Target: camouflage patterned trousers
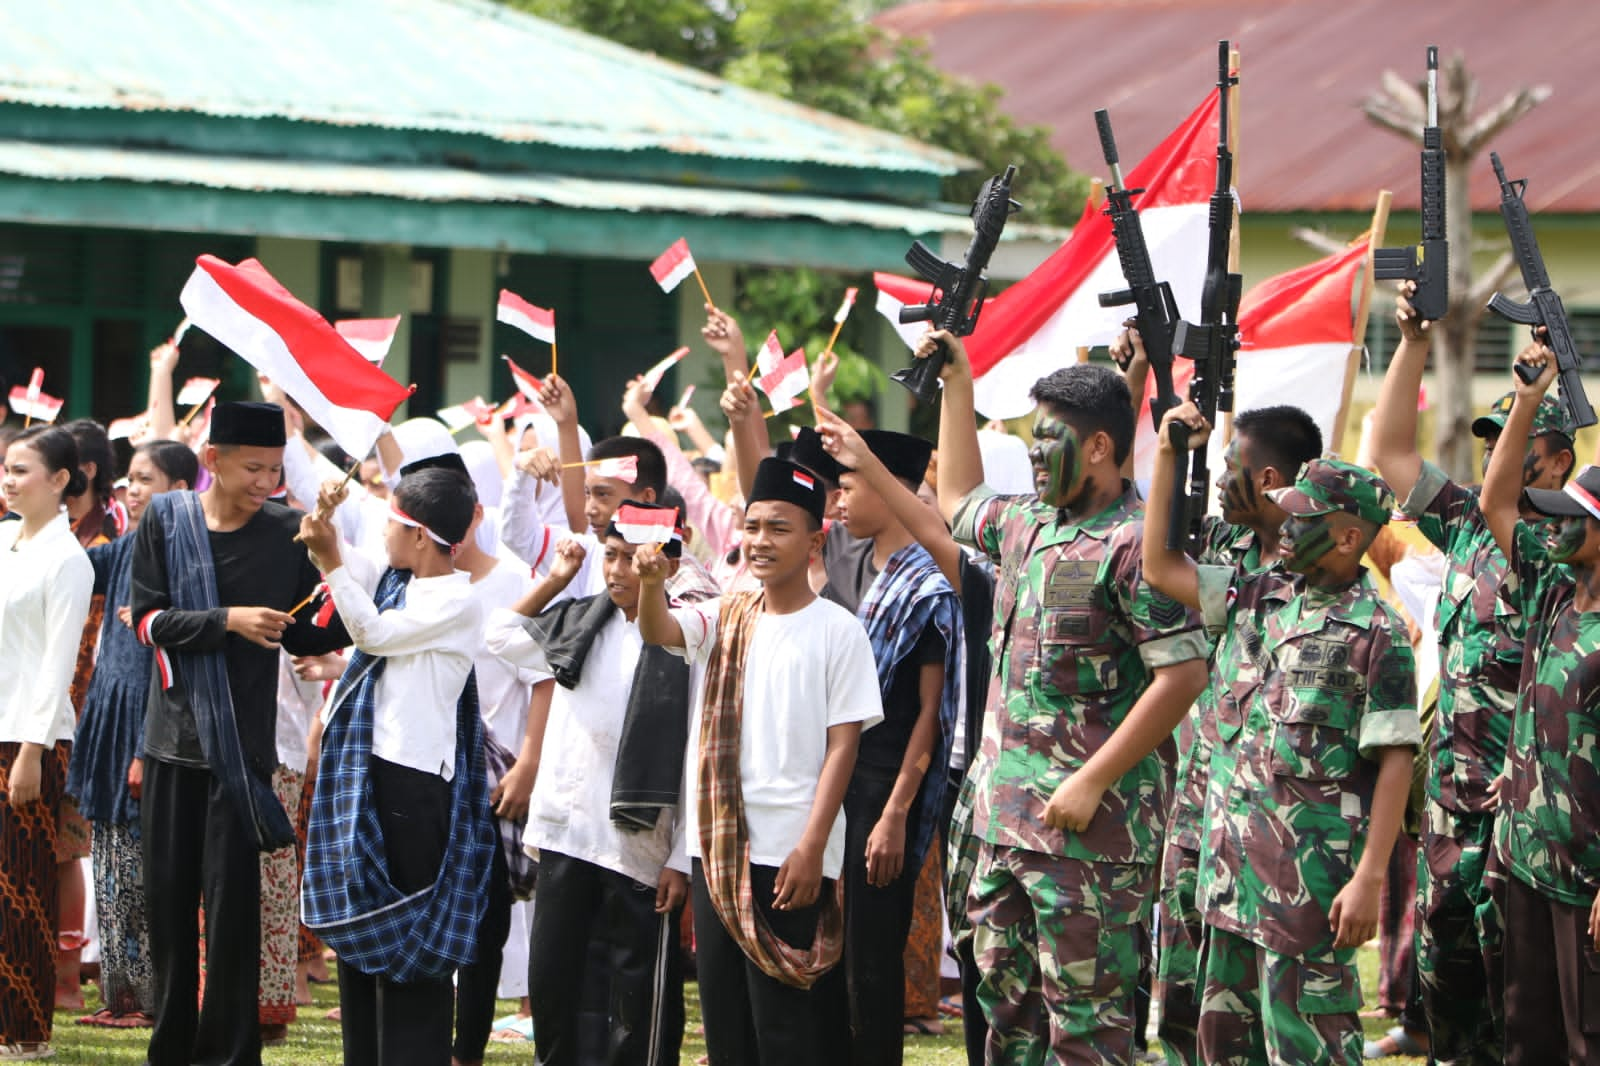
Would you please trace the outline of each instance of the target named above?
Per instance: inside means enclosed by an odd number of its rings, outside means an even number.
[[[1273,952],[1228,931],[1206,925],[1202,949],[1203,986],[1199,1029],[1200,1057],[1210,1066],[1256,1066],[1266,1063],[1300,1066],[1353,1066],[1363,1059],[1363,1036],[1357,1012],[1361,1002],[1359,977],[1354,962],[1347,965],[1327,960],[1298,959]]]
[[[1159,1036],[1168,1066],[1201,1066],[1197,1030],[1199,1019],[1199,957],[1204,925],[1197,903],[1198,851],[1183,847],[1169,838],[1164,850],[1159,905],[1157,978],[1162,988]]]
[[[968,902],[975,958],[979,974],[978,998],[990,1026],[986,1063],[1040,1066],[1046,1062],[1096,1066],[1131,1062],[1134,1053],[1133,999],[1148,946],[1147,923],[1156,882],[1154,866],[1088,862],[984,843],[979,851]]]
[[[1501,1063],[1501,1003],[1490,993],[1485,960],[1495,938],[1486,918],[1491,900],[1485,878],[1487,857],[1492,845],[1493,815],[1448,811],[1430,799],[1426,807],[1423,845],[1418,864],[1417,962],[1422,998],[1431,1036],[1433,1060],[1446,1066]]]

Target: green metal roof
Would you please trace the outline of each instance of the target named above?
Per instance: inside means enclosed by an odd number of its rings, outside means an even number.
[[[970,217],[960,209],[945,211],[826,196],[594,179],[541,173],[489,174],[447,167],[358,165],[337,162],[230,157],[88,145],[54,145],[0,139],[0,218],[29,222],[415,244],[650,260],[676,238],[687,236],[700,259],[777,264],[806,263],[843,269],[897,268],[910,238],[970,232]]]
[[[118,111],[129,142],[156,143],[139,134],[141,118],[175,114],[223,119],[286,120],[335,128],[423,132],[596,153],[652,153],[940,176],[968,165],[953,154],[802,107],[480,0],[46,0],[0,5],[0,104],[53,109]]]

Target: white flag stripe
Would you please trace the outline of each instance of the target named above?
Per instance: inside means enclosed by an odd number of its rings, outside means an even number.
[[[674,529],[669,516],[665,521],[659,523],[653,522],[645,523],[613,522],[624,540],[631,544],[666,543],[680,539]]]
[[[497,307],[497,320],[513,327],[544,343],[554,343],[555,337],[554,327],[547,323],[539,322],[518,308],[509,307],[502,303]]]
[[[278,333],[270,325],[241,308],[204,268],[195,270],[179,296],[183,307],[211,335],[246,359],[279,386],[301,406],[307,415],[330,434],[350,456],[368,456],[388,422],[369,410],[337,406],[312,382]]]
[[[877,294],[876,309],[891,325],[907,346],[914,349],[929,326],[927,322],[900,323],[898,317],[899,311],[905,305],[881,288]]]
[[[1122,322],[1133,314],[1132,306],[1100,307],[1098,294],[1127,288],[1114,248],[1038,330],[975,382],[975,405],[986,418],[1008,419],[1028,414],[1035,406],[1028,395],[1035,381],[1072,362],[1077,348],[1109,345],[1122,329]],[[1198,322],[1209,228],[1206,203],[1149,208],[1139,212],[1156,277],[1170,283],[1182,317]]]

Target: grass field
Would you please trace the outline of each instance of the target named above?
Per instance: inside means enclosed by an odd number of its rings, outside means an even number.
[[[138,1066],[143,1062],[148,1030],[106,1030],[72,1024],[77,1013],[57,1012],[53,1063],[89,1066]],[[301,1009],[299,1020],[290,1027],[288,1046],[266,1049],[262,1060],[268,1066],[335,1066],[342,1061],[338,1023],[326,1020],[326,1012],[338,1003],[334,985],[315,985],[315,1004]],[[948,1024],[944,1037],[907,1037],[905,1061],[910,1066],[955,1066],[965,1061],[958,1022]],[[703,1041],[696,1035],[700,1022],[696,987],[688,986],[688,1024],[681,1062],[688,1066],[704,1053]],[[527,1064],[533,1061],[532,1044],[490,1043],[485,1064]],[[1361,955],[1363,989],[1370,1003],[1376,996],[1376,952],[1366,948]],[[1369,1020],[1366,1024],[1368,1035],[1375,1038],[1390,1025],[1387,1021]],[[1397,1057],[1376,1061],[1393,1066],[1423,1061]],[[513,1013],[516,1004],[503,1002],[501,1015]],[[97,1001],[90,1002],[89,1011],[99,1006]]]

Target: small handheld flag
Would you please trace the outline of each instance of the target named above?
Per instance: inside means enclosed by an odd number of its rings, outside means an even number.
[[[651,263],[650,272],[663,291],[669,293],[675,290],[684,279],[693,274],[700,285],[706,304],[715,306],[691,253],[686,238],[680,238]]]
[[[682,533],[676,524],[677,508],[646,508],[624,503],[619,507],[612,520],[624,540],[631,544],[663,544],[682,540]]]
[[[196,377],[186,380],[175,398],[176,405],[190,407],[202,404],[208,399],[220,384],[220,380],[206,377]]]
[[[622,480],[631,484],[638,482],[637,456],[622,456],[619,457],[561,464],[563,469],[594,466],[596,476]]]
[[[846,291],[840,306],[836,312],[833,320],[834,326],[824,351],[831,353],[844,323],[847,319],[855,301],[858,291],[857,287],[849,287]]]
[[[110,440],[133,439],[140,436],[148,431],[150,422],[148,413],[112,420],[107,427],[107,435]]]
[[[63,400],[42,393],[44,375],[43,368],[35,367],[26,386],[17,386],[10,389],[9,400],[11,410],[24,416],[25,428],[35,419],[48,423],[54,422],[63,405]]]
[[[492,420],[496,413],[481,397],[475,397],[470,400],[437,411],[438,418],[447,426],[453,435],[475,425],[485,424]]]
[[[685,387],[684,391],[674,409],[681,410],[687,410],[694,394],[696,386],[691,383]]]
[[[643,376],[646,387],[653,393],[659,386],[664,374],[689,354],[690,349],[686,347],[681,347],[651,367]]]
[[[763,375],[756,383],[756,387],[768,396],[774,411],[781,411],[798,405],[802,402],[800,398],[809,386],[810,378],[804,349],[800,348],[791,353],[768,373]]]
[[[513,381],[519,393],[526,398],[538,404],[541,386],[539,379],[519,366],[508,356],[501,355],[511,373]]]
[[[555,318],[554,309],[545,309],[527,302],[508,290],[501,289],[497,310],[497,320],[512,326],[536,339],[550,344],[552,348],[552,373],[557,373]]]
[[[772,372],[784,360],[784,354],[778,335],[774,329],[769,335],[757,355],[755,371],[750,375],[754,379],[758,379]]]
[[[537,400],[528,397],[519,392],[500,405],[496,412],[496,416],[502,420],[515,420],[528,415],[545,414],[544,406]]]
[[[393,343],[402,316],[397,315],[389,318],[339,320],[334,322],[335,329],[351,346],[370,362],[381,366]]]

